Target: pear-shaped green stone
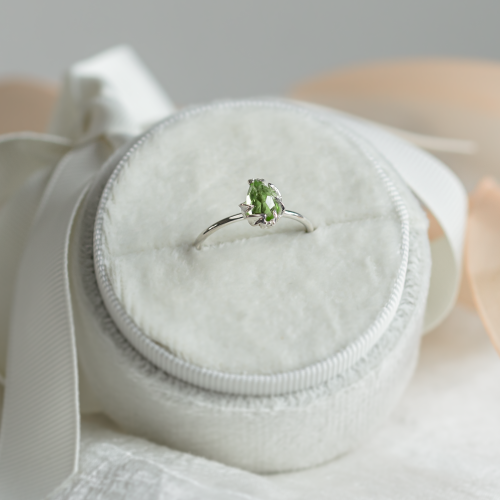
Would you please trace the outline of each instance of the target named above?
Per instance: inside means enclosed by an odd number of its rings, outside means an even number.
[[[255,179],[250,185],[248,190],[246,203],[255,207],[248,213],[255,214],[266,214],[266,221],[272,220],[273,218],[272,210],[274,209],[278,215],[281,215],[281,205],[278,201],[277,196],[277,192],[272,188],[265,184],[261,180]]]

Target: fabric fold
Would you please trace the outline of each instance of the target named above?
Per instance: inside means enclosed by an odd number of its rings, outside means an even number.
[[[54,115],[52,133],[64,137],[58,141],[65,147],[70,142],[73,148],[61,159],[50,175],[28,235],[17,273],[10,323],[7,353],[6,385],[0,436],[0,497],[12,499],[37,499],[49,493],[78,468],[80,410],[78,396],[78,372],[68,273],[68,242],[74,215],[88,183],[114,149],[173,110],[171,103],[132,51],[126,47],[118,47],[74,66],[69,71]],[[52,161],[57,162],[57,155],[52,155]]]

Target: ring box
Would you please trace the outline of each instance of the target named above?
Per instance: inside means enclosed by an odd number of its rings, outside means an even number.
[[[431,262],[425,213],[371,136],[356,129],[349,120],[327,110],[279,100],[221,102],[186,109],[166,119],[112,157],[97,176],[78,213],[71,244],[71,283],[74,299],[77,341],[81,367],[104,411],[125,430],[168,446],[256,472],[271,473],[310,467],[332,459],[362,443],[386,418],[408,383],[416,363],[429,284]],[[285,219],[267,231],[237,223],[211,236],[199,251],[192,245],[199,233],[211,224],[238,211],[251,178],[261,177],[279,186],[286,207],[306,215],[316,229],[307,235],[299,225]]]

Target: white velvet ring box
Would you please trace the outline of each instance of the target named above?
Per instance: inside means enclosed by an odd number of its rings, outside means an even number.
[[[80,366],[105,412],[127,431],[184,451],[257,472],[277,472],[309,467],[329,460],[359,445],[388,415],[408,383],[416,363],[428,289],[431,263],[425,213],[376,144],[338,114],[282,100],[224,102],[190,108],[171,116],[118,153],[102,168],[79,211],[71,244],[71,275]],[[268,231],[240,222],[209,237],[200,251],[192,245],[198,234],[212,223],[239,212],[251,178],[263,178],[279,187],[286,207],[310,218],[316,231],[306,234],[300,224],[284,219]]]

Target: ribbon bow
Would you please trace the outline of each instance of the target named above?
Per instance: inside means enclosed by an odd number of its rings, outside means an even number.
[[[57,102],[50,135],[32,134],[5,135],[0,141],[0,202],[3,218],[0,224],[2,235],[2,256],[15,254],[13,259],[3,259],[2,270],[12,287],[4,280],[2,284],[5,306],[1,335],[5,344],[5,332],[9,330],[6,371],[6,382],[0,439],[0,498],[40,498],[46,495],[78,468],[80,414],[77,361],[68,270],[68,248],[73,218],[94,174],[119,147],[174,110],[171,102],[132,51],[126,47],[118,47],[73,66],[66,75],[61,94]],[[30,202],[21,206],[16,199],[8,197],[24,184],[33,191]]]

